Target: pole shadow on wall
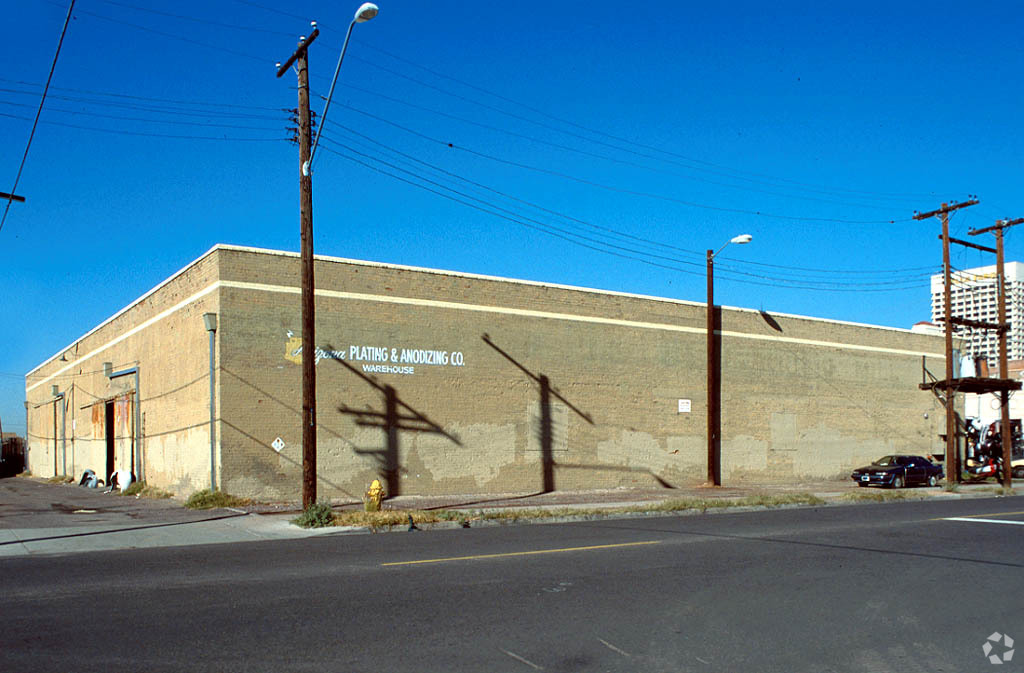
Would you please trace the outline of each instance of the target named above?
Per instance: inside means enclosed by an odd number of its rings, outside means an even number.
[[[488,333],[484,333],[481,338],[484,342],[520,370],[538,385],[540,418],[538,431],[542,462],[542,493],[548,493],[555,490],[555,477],[554,472],[556,465],[553,454],[553,425],[551,411],[551,396],[556,398],[589,424],[595,425],[590,415],[580,410],[552,388],[549,378],[543,374],[532,372],[492,341]]]
[[[354,417],[357,425],[364,427],[375,427],[383,429],[386,443],[382,449],[353,449],[356,454],[372,456],[378,462],[378,472],[386,484],[386,498],[392,498],[401,494],[400,476],[402,469],[400,462],[400,431],[436,434],[441,435],[458,446],[462,446],[460,439],[447,431],[401,399],[393,386],[379,383],[343,360],[331,359],[336,363],[362,379],[366,384],[382,394],[384,411],[354,409],[342,404],[337,408],[340,413]],[[332,351],[334,347],[327,345],[323,350]]]

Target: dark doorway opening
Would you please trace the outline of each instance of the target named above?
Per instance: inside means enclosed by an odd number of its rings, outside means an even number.
[[[111,476],[115,469],[115,405],[114,401],[107,401],[105,404],[105,431],[106,453],[106,468],[105,483],[109,485]]]

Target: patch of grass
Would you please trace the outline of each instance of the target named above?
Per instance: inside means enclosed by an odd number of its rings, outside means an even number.
[[[1006,488],[1002,486],[993,486],[977,489],[973,489],[977,492],[993,493],[998,495],[1009,496],[1017,495],[1016,491],[1012,488]]]
[[[919,492],[904,490],[874,490],[862,489],[857,491],[844,494],[842,499],[855,502],[883,502],[903,500],[914,500],[928,498],[927,492]]]
[[[334,516],[330,504],[322,501],[310,504],[299,517],[292,519],[292,523],[303,528],[317,528],[334,526]]]
[[[953,482],[946,482],[943,488],[946,492],[956,493],[960,493],[960,484]]]
[[[701,511],[734,507],[777,507],[793,505],[822,505],[826,501],[812,494],[795,493],[789,494],[751,496],[737,499],[723,498],[693,498],[654,502],[644,505],[604,508],[581,506],[569,506],[557,508],[516,508],[466,511],[462,510],[384,510],[379,512],[343,511],[334,514],[335,525],[346,526],[362,526],[387,529],[398,526],[408,526],[410,516],[416,525],[452,521],[464,524],[479,520],[500,521],[511,523],[522,520],[547,519],[574,516],[603,516],[627,513],[656,512]]]
[[[74,483],[74,477],[66,475],[58,475],[49,478],[45,480],[46,483],[51,484],[59,484]]]
[[[169,499],[174,495],[159,488],[150,486],[143,482],[135,481],[128,488],[123,491],[115,491],[116,494],[122,496],[132,496],[156,499]]]
[[[710,509],[715,509],[739,507],[776,507],[796,505],[821,505],[826,502],[820,497],[807,493],[791,493],[772,495],[757,495],[740,498],[690,498],[670,500],[650,505],[643,505],[624,508],[623,511],[630,512],[657,511],[671,512],[676,511],[706,511]]]
[[[378,512],[355,511],[347,511],[335,513],[334,517],[335,525],[344,526],[364,526],[374,528],[390,528],[394,526],[408,526],[410,515],[416,524],[427,523],[436,523],[440,521],[453,520],[450,516],[452,513],[442,510],[428,512],[419,510],[383,510]]]
[[[186,501],[184,507],[191,509],[204,509],[234,507],[247,505],[251,503],[250,499],[237,497],[220,491],[212,491],[209,489],[203,489],[192,494]]]

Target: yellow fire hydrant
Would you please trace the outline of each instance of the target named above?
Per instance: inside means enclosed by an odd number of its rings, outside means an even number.
[[[381,502],[385,494],[383,488],[379,479],[374,479],[366,493],[366,500],[365,502],[367,511],[380,511],[381,507]]]

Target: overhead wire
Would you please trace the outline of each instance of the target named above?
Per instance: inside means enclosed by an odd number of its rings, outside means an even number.
[[[342,103],[336,104],[354,112],[414,135],[465,153],[506,165],[530,171],[554,176],[609,191],[661,200],[701,209],[792,221],[855,224],[891,224],[904,221],[895,219],[877,220],[858,220],[852,219],[788,215],[764,211],[729,207],[703,203],[650,192],[629,189],[595,181],[566,173],[503,158],[449,142],[436,138],[384,118],[379,115]]]
[[[220,109],[212,110],[204,110],[178,104],[165,104],[157,105],[104,100],[99,98],[50,94],[49,98],[66,102],[79,103],[87,105],[109,107],[167,114],[182,116],[203,117],[209,118],[213,117],[233,119],[280,119],[280,115],[258,114],[250,112],[232,112]],[[0,93],[12,94],[16,96],[32,96],[33,92],[10,88],[0,87]],[[282,108],[270,108],[278,112],[286,111]]]
[[[761,173],[732,168],[704,160],[665,150],[664,148],[640,143],[607,133],[550,113],[538,108],[482,87],[436,71],[357,38],[361,48],[365,47],[435,76],[458,84],[520,107],[541,116],[566,125],[629,145],[660,153],[682,160],[740,174],[752,175],[778,182],[783,182],[823,193],[841,193],[899,200],[930,198],[931,194],[892,193],[840,188],[829,188]],[[482,106],[486,105],[465,97],[453,94],[444,89],[423,83],[416,79],[391,70],[355,55],[353,58],[363,61],[372,67],[395,74],[400,77],[455,97],[473,102]],[[510,115],[522,119],[527,119],[520,116]],[[737,179],[745,179],[736,174]]]
[[[13,186],[6,204],[3,215],[0,219],[0,231],[2,229],[15,195],[39,121],[49,88],[72,14],[76,0],[71,0],[56,49],[47,78],[32,125],[28,140],[17,171]]]
[[[580,234],[524,215],[466,193],[402,168],[392,163],[368,155],[342,143],[323,137],[329,144],[341,147],[356,157],[332,149],[331,152],[356,163],[404,182],[498,217],[593,250],[695,275],[703,275],[703,264],[658,254],[641,251]],[[901,284],[897,282],[859,283],[854,287],[845,287],[848,283],[830,281],[817,284],[793,279],[771,278],[749,272],[730,270],[729,274],[759,279],[759,281],[739,281],[778,287],[780,282],[794,289],[807,289],[837,291],[890,291],[898,288],[890,287],[879,288],[871,286],[889,286]],[[702,271],[692,271],[676,266],[669,266],[667,262],[697,267]],[[390,171],[368,162],[375,162],[387,167]],[[391,171],[404,173],[410,177],[402,177]],[[763,282],[771,279],[777,282]]]
[[[137,132],[121,129],[114,129],[53,121],[44,119],[41,123],[49,125],[121,135],[173,139],[202,140],[252,142],[276,142],[287,141],[287,138],[265,138],[189,135],[146,132]],[[0,112],[1,117],[30,121],[30,118]]]
[[[252,59],[263,61],[263,58],[235,50],[229,50],[213,45],[163,31],[159,31],[147,27],[106,16],[92,12],[83,12],[86,14],[105,20],[121,23],[159,34],[170,38],[205,47],[219,49],[226,52]],[[763,216],[768,217],[779,217],[795,221],[843,222],[859,224],[880,223],[893,223],[902,220],[891,219],[886,221],[880,220],[851,220],[840,218],[813,218],[794,216],[785,216],[757,210],[745,209],[736,209],[718,208],[724,212],[730,212]],[[551,115],[545,115],[579,128],[608,137],[620,142],[628,143],[634,146],[642,146],[623,139],[570,122]],[[177,18],[196,21],[213,25],[217,25],[221,22],[215,22],[190,16],[156,11],[153,13],[170,15]],[[556,148],[567,151],[593,155],[577,148],[573,148],[556,143],[552,143],[534,138],[529,138],[537,142],[546,143]],[[610,161],[625,163],[649,170],[656,170],[649,166],[638,165],[612,157],[596,155],[599,158]],[[784,196],[792,198],[836,203],[825,199],[819,199],[812,197],[788,194]],[[112,0],[105,0],[107,4],[118,5],[146,11],[145,9],[122,2],[115,2]],[[254,3],[243,3],[297,18],[302,18],[295,15],[282,12]],[[627,151],[644,156],[651,157],[652,155],[640,153],[605,143],[600,143],[609,147],[613,147],[618,151]],[[486,128],[499,132],[522,136],[522,134],[516,134],[510,131],[487,125],[480,125]],[[688,161],[706,164],[712,166],[718,166],[709,162],[705,162],[681,155],[675,155]],[[840,205],[854,205],[858,207],[877,208],[882,206],[875,206],[863,204],[844,204],[840,203]],[[415,78],[410,78],[402,73],[398,73],[390,69],[386,69],[394,74],[418,82]],[[591,138],[587,138],[578,134],[573,134],[579,138],[591,142],[600,142]],[[732,188],[742,188],[735,185],[731,185],[710,181],[715,184]],[[695,207],[708,207],[707,204],[696,204],[691,201],[688,205]],[[648,149],[654,150],[666,154],[662,149],[650,146],[643,146]],[[708,182],[708,180],[691,176],[682,176],[692,179]],[[557,129],[548,125],[547,127],[558,132],[568,133],[562,129]],[[488,91],[480,87],[475,87],[491,95],[498,95]],[[460,119],[466,123],[473,123],[480,124],[470,120]],[[392,98],[392,100],[404,104],[409,104],[409,103]],[[762,190],[752,190],[778,195],[779,194]],[[487,105],[475,101],[471,101],[478,105]],[[432,111],[438,114],[445,114],[438,111]],[[438,87],[432,87],[446,93]],[[496,111],[501,111],[491,106],[490,107]],[[532,123],[538,123],[531,120],[526,120]],[[449,78],[455,81],[460,81],[453,78]],[[254,28],[246,27],[255,30],[260,30]],[[426,86],[432,86],[426,84],[420,83]],[[728,177],[737,178],[734,175]],[[530,109],[536,112],[535,108]],[[856,190],[848,190],[852,192]],[[690,166],[691,169],[695,167]],[[809,185],[802,185],[806,187]]]
[[[683,160],[706,165],[725,170],[733,170],[719,165],[679,154],[665,151],[661,148],[654,147],[632,142],[601,131],[595,130],[568,120],[562,119],[556,116],[548,114],[542,110],[531,107],[482,88],[435,72],[428,69],[390,54],[387,55],[420,68],[436,76],[441,77],[478,90],[484,93],[523,107],[543,116],[591,133],[599,135],[636,147],[641,147],[648,150],[656,151],[662,154],[674,156]],[[774,217],[798,221],[841,222],[856,224],[885,223],[891,223],[898,220],[846,220],[839,218],[818,218],[780,215],[756,210],[716,207],[709,204],[701,204],[678,199],[676,201],[684,205],[701,208],[707,208],[724,212],[730,212],[765,217]],[[820,190],[820,193],[833,194],[839,193],[852,194],[859,194],[874,198],[878,197],[904,199],[910,196],[894,194],[888,194],[877,192],[863,192],[856,190],[847,190],[843,189],[833,190],[795,181],[789,181],[783,178],[776,178],[772,176],[757,174],[752,172],[738,171],[739,172],[766,178],[783,182],[789,182],[802,188],[806,188],[811,191]],[[567,134],[566,130],[556,128],[549,125],[540,124],[521,115],[516,115],[492,106],[488,106],[483,103],[445,91],[439,87],[434,87],[431,85],[420,82],[415,78],[411,78],[401,73],[384,68],[394,75],[405,78],[429,87],[447,95],[451,95],[462,98],[468,102],[486,107],[493,111],[526,121],[560,133]],[[96,14],[92,12],[83,12],[98,18],[128,25],[152,32],[171,38],[209,48],[218,48],[212,45],[169,33],[152,29],[109,17]],[[122,2],[115,2],[111,0],[103,0],[107,4],[123,6],[142,11],[151,11],[151,13],[167,15],[176,18],[196,21],[213,25],[225,25],[217,22],[190,17],[183,15],[176,15],[164,12],[142,8]],[[627,152],[647,158],[655,159],[661,161],[665,161],[665,159],[648,154],[634,151],[607,143],[603,143],[579,134],[570,134],[579,139],[589,142],[595,142],[616,150]],[[778,268],[794,270],[799,270],[816,273],[825,273],[834,274],[838,272],[834,269],[800,269],[797,267],[788,267],[781,265],[775,265],[752,262],[744,262],[745,266],[753,264],[771,268]],[[294,18],[303,19],[303,17],[260,5],[254,2],[249,2],[242,0],[235,0],[243,4],[258,7],[279,14],[289,16]],[[153,135],[159,137],[180,137],[200,139],[235,140],[230,138],[223,138],[195,136],[171,136],[164,134],[137,134],[140,135]],[[221,51],[263,61],[264,59],[246,53],[220,48]],[[576,152],[581,152],[576,148],[574,148],[552,144],[557,148],[565,151]],[[717,173],[734,179],[751,180],[742,176],[730,175],[726,173]],[[800,198],[830,202],[823,199],[815,199],[811,197],[787,195],[786,196],[790,198]],[[503,161],[500,157],[489,156],[480,153],[481,157],[489,159],[493,161]],[[287,34],[279,31],[268,31],[252,28],[245,28],[254,31],[281,34]],[[648,194],[641,192],[632,192],[637,195],[658,198],[658,195]],[[484,127],[503,133],[512,133],[512,132],[494,127]],[[561,217],[572,219],[571,216],[561,213],[556,213],[552,210],[550,214],[555,214]],[[858,270],[859,271],[839,272],[842,273],[873,273],[872,271]],[[278,140],[272,139],[240,138],[236,140]],[[600,158],[611,161],[623,162],[614,158],[605,156]],[[535,170],[544,170],[537,167],[528,167],[520,164],[520,167]],[[88,130],[94,130],[112,132],[117,132],[106,129],[91,128]],[[610,232],[617,236],[631,236],[620,232]],[[89,128],[68,124],[59,124],[76,128]],[[855,204],[859,207],[880,207],[878,206],[868,206],[864,204]],[[452,144],[448,144],[449,148],[464,150],[464,148],[457,148]],[[663,245],[656,242],[647,242],[648,245]],[[198,104],[193,102],[177,101],[184,104]],[[409,104],[394,98],[391,99],[402,104]],[[470,120],[461,119],[459,120],[467,123],[475,123]],[[727,187],[742,188],[735,185],[722,185]],[[574,176],[561,175],[568,179],[574,179]],[[372,95],[380,95],[375,93],[364,90],[363,91]],[[686,166],[688,169],[697,170],[694,166]],[[644,166],[640,165],[639,167],[653,170],[648,166]],[[896,270],[893,272],[905,272],[910,270]],[[386,121],[377,116],[371,115],[381,121]],[[506,194],[504,198],[516,198]],[[432,138],[431,140],[435,142],[444,142]],[[609,188],[612,186],[600,185],[594,185]],[[532,207],[541,208],[535,204],[530,204]],[[153,119],[153,123],[160,123],[162,122]],[[239,126],[238,128],[256,128],[254,127],[243,127]],[[119,95],[117,94],[100,94],[103,95]],[[513,165],[517,165],[513,162],[507,162]],[[537,139],[540,143],[544,141]],[[4,115],[9,117],[14,115]],[[363,111],[356,110],[358,113]],[[150,121],[148,120],[138,120],[141,121]]]
[[[338,128],[344,130],[348,135],[363,139],[375,146],[402,157],[423,167],[482,189],[491,193],[528,206],[548,214],[555,215],[570,221],[628,241],[667,250],[693,255],[703,261],[704,253],[630,234],[605,226],[595,224],[546,207],[483,184],[418,158],[382,143],[359,131],[338,123]],[[835,269],[812,270],[808,269],[794,269],[801,271],[812,271],[829,274],[829,282],[836,283],[837,274]],[[857,270],[857,274],[872,273],[906,273],[906,270],[873,271]],[[912,269],[915,281],[928,275],[917,273],[920,269]],[[779,265],[763,265],[774,268],[794,270],[790,267]],[[929,270],[933,267],[922,267]]]
[[[166,37],[209,48],[216,49],[255,60],[264,61],[264,58],[235,50],[232,50],[220,47],[203,42],[164,31],[160,31],[136,24],[111,17],[87,11],[82,13],[105,20],[120,23],[158,34]],[[658,170],[648,166],[638,165],[633,162],[629,162],[604,155],[598,155],[582,150],[557,143],[553,143],[521,134],[517,134],[514,132],[456,117],[456,118],[465,123],[475,124],[490,130],[522,137],[549,145],[564,151],[575,152],[614,162],[622,163],[649,170]],[[794,216],[790,216],[786,219],[805,221],[829,221],[834,222],[843,221],[842,218],[801,218]],[[893,223],[900,220],[891,219],[887,221],[875,220],[846,220],[852,223],[862,224],[873,223]],[[790,198],[837,203],[826,199],[818,199],[813,197],[794,195],[784,195]],[[207,23],[219,23],[178,14],[177,13],[176,17]],[[883,206],[877,206],[862,204],[846,204],[838,202],[841,205],[855,205],[856,207],[871,208],[880,208]],[[600,143],[610,147],[614,147],[619,151],[626,151],[638,154],[637,152],[610,145],[607,143]],[[744,212],[748,214],[760,214],[756,211],[752,211],[730,210],[726,212]],[[691,179],[707,182],[709,181],[703,178],[696,178],[692,176],[682,176]],[[713,184],[735,188],[742,188],[735,185],[724,185],[721,183],[713,182]],[[580,138],[592,142],[600,142],[592,139],[588,139],[575,133]],[[402,104],[413,105],[403,101],[392,98],[391,99]],[[433,111],[428,108],[423,108],[438,114],[447,114],[437,111]],[[701,162],[691,158],[679,156],[687,160]],[[109,2],[109,4],[119,4],[129,6],[125,3]],[[644,146],[650,149],[661,151],[659,148]],[[760,191],[770,194],[778,194],[761,190],[751,190],[754,191]],[[551,128],[555,130],[563,133],[567,133],[563,130]],[[390,71],[399,76],[407,77],[407,76]],[[601,133],[603,135],[614,138],[615,137],[610,135]],[[616,138],[616,140],[628,142],[623,139]],[[254,6],[261,7],[259,4],[252,3]],[[298,18],[297,15],[288,15]],[[370,64],[376,67],[381,67],[374,64]],[[711,165],[710,162],[702,162]],[[415,78],[409,78],[415,81]],[[735,178],[737,176],[730,176]],[[749,190],[751,188],[744,188]],[[636,143],[630,143],[636,145]]]
[[[219,128],[226,128],[252,130],[281,131],[280,127],[274,128],[262,126],[252,126],[233,124],[204,123],[195,121],[173,120],[126,116],[107,113],[100,113],[81,110],[70,110],[61,108],[49,107],[48,112],[72,115],[80,115],[127,121],[137,121],[147,123]],[[20,107],[29,107],[28,105],[0,100],[0,105],[4,105]]]
[[[292,34],[282,31],[245,26],[237,24],[214,21],[197,17],[167,12],[151,8],[143,7],[121,1],[111,0],[96,0],[100,3],[128,8],[134,10],[182,20],[235,30],[275,35],[292,36]]]
[[[176,104],[187,106],[204,107],[219,107],[245,109],[275,111],[279,110],[279,107],[246,105],[235,102],[230,103],[192,100],[187,100],[158,97],[144,96],[133,94],[66,87],[50,86],[51,90],[58,91],[66,91],[76,93],[82,93],[107,97]],[[42,85],[21,80],[14,80],[0,77],[0,82],[11,84],[41,88]],[[3,89],[3,91],[15,91],[13,90]]]
[[[270,59],[197,40],[155,29],[139,24],[107,16],[87,10],[79,10],[78,14],[87,15],[101,20],[131,27],[143,31],[210,49],[269,64]]]
[[[676,159],[659,156],[648,151],[640,151],[588,137],[582,134],[562,129],[530,119],[521,115],[517,115],[425,83],[371,61],[354,55],[353,59],[362,61],[371,67],[408,80],[441,93],[472,104],[477,105],[500,114],[606,148],[644,158],[663,162],[691,170],[700,171],[714,175],[775,187],[780,185],[765,181],[731,174],[721,170],[715,170],[693,165],[694,160],[687,158],[688,164]],[[791,198],[867,208],[891,209],[891,206],[886,206],[863,204],[851,204],[847,202],[793,194],[786,194],[769,190],[726,183],[692,175],[672,172],[683,178],[709,184],[765,194],[786,196]],[[405,101],[361,87],[342,83],[345,87],[402,104],[411,105]],[[640,164],[630,163],[631,165],[649,170],[662,170]],[[520,137],[549,144],[532,136],[522,135]],[[418,108],[437,114],[446,114],[421,106]],[[606,155],[597,155],[609,161],[620,161]],[[452,116],[466,123],[476,124],[468,119]],[[810,190],[819,193],[830,194],[823,190]]]

